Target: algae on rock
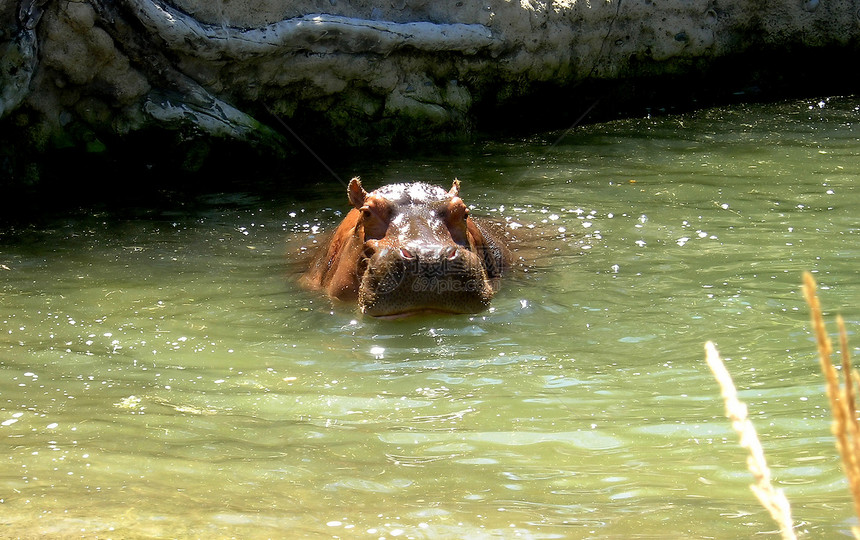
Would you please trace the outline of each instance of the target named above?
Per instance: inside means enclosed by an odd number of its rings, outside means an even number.
[[[121,140],[124,135],[141,130],[183,130],[189,134],[241,141],[276,156],[283,156],[289,140],[285,124],[305,136],[337,145],[386,146],[400,138],[418,142],[468,134],[476,121],[495,116],[504,99],[529,98],[538,88],[559,88],[570,100],[542,105],[563,110],[573,107],[583,82],[624,83],[642,76],[656,78],[707,69],[710,62],[764,49],[777,52],[829,47],[855,51],[860,33],[860,16],[853,1],[774,3],[751,3],[745,0],[609,0],[605,2],[520,0],[372,2],[332,0],[324,5],[308,1],[241,0],[215,3],[198,0],[8,0],[0,3],[0,106],[1,130],[15,129],[9,115],[22,107],[50,131],[61,132],[81,122],[107,140]]]

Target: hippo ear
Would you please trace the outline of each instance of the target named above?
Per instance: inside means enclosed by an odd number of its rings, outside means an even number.
[[[348,188],[348,195],[350,203],[357,209],[361,209],[364,205],[365,200],[367,196],[367,192],[362,187],[359,177],[355,177],[351,179]]]
[[[456,178],[455,178],[453,182],[452,188],[450,189],[448,193],[453,197],[455,197],[459,196],[460,181]]]

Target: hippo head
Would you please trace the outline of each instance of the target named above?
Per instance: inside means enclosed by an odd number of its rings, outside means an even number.
[[[360,220],[364,242],[363,258],[358,265],[359,276],[358,303],[362,312],[374,316],[392,316],[420,312],[474,313],[485,309],[498,288],[501,262],[495,260],[481,230],[470,220],[468,208],[459,196],[459,181],[455,180],[450,190],[422,183],[405,183],[385,186],[367,194],[357,178],[351,181],[348,190],[350,202],[361,215]],[[492,268],[486,268],[489,257]]]
[[[483,227],[471,218],[467,207],[459,196],[459,181],[455,179],[450,190],[423,183],[406,183],[387,185],[367,194],[358,178],[353,178],[348,187],[348,198],[353,207],[335,232],[326,250],[304,277],[305,283],[315,288],[325,288],[333,297],[346,301],[356,301],[362,313],[379,317],[393,317],[424,312],[471,313],[485,309],[498,288],[502,271],[509,258],[508,250]]]

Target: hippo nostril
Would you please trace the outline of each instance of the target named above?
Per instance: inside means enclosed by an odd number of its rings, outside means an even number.
[[[400,253],[403,258],[408,260],[415,259],[415,256],[411,251],[404,247],[400,247]]]

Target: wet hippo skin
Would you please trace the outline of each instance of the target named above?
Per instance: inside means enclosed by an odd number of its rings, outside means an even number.
[[[490,227],[475,220],[459,195],[460,183],[455,179],[450,190],[423,183],[403,183],[386,185],[367,194],[358,178],[353,178],[348,185],[348,198],[353,207],[327,242],[323,245],[300,281],[307,287],[324,291],[335,300],[357,304],[362,313],[378,317],[395,317],[428,312],[453,313],[474,313],[485,309],[499,288],[501,277],[511,263],[511,255],[501,236],[494,233]]]

